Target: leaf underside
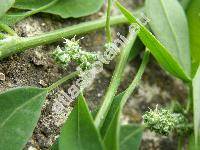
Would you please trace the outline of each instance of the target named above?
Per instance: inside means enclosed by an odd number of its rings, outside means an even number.
[[[191,80],[190,78],[183,69],[182,67],[169,51],[156,39],[154,35],[147,30],[143,25],[138,22],[134,16],[120,4],[121,3],[116,2],[117,7],[119,8],[123,15],[127,18],[130,23],[136,23],[133,25],[137,24],[140,28],[138,35],[143,43],[145,44],[155,58],[164,69],[173,75],[186,81],[190,81]]]
[[[16,0],[1,0],[0,3],[0,19],[8,10],[9,9],[11,8],[15,1]]]
[[[146,6],[145,4],[146,12],[147,16],[150,20],[149,24],[155,35],[162,44],[170,51],[174,58],[176,58],[187,74],[190,75],[191,71],[191,60],[190,56],[189,39],[189,34],[187,21],[185,13],[182,7],[177,0],[146,0]]]
[[[67,18],[72,17],[77,18],[82,16],[86,16],[96,12],[100,9],[103,4],[104,1],[102,0],[59,0],[54,6],[47,9],[41,12],[45,12],[58,15],[62,17],[63,18]],[[34,0],[16,0],[14,7],[20,9],[27,9],[31,10],[36,9],[48,4],[49,3],[54,0],[42,0],[38,1]]]
[[[188,8],[187,14],[189,27],[190,37],[190,46],[191,50],[192,64],[192,75],[194,76],[198,67],[200,63],[200,31],[200,18],[199,14],[200,10],[200,0],[192,0]]]

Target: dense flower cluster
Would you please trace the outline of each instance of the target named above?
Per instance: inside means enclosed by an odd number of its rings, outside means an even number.
[[[97,59],[97,55],[96,53],[88,52],[82,50],[82,47],[79,46],[79,40],[75,40],[75,37],[70,40],[66,39],[65,40],[65,45],[62,49],[58,46],[54,52],[53,53],[53,57],[56,61],[58,63],[62,65],[63,66],[67,66],[70,62],[74,62],[78,65],[83,69],[89,69],[91,67],[92,63],[96,61]]]
[[[175,130],[179,133],[182,132],[183,129],[186,128],[187,125],[185,124],[187,123],[185,117],[181,114],[177,113],[173,113],[170,111],[166,109],[160,109],[156,108],[155,110],[151,110],[147,112],[143,115],[144,122],[149,129],[157,133],[164,135],[168,135],[171,131]]]

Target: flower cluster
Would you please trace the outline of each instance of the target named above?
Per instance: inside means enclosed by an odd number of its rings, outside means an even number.
[[[182,114],[178,113],[173,113],[170,111],[166,109],[161,109],[159,110],[156,106],[156,108],[155,110],[151,110],[147,112],[143,115],[144,122],[149,129],[157,133],[164,135],[168,135],[171,131],[175,130],[179,133],[182,132],[183,128],[187,128],[186,127],[187,122],[185,118]]]
[[[83,69],[89,69],[91,67],[92,63],[96,61],[97,59],[97,55],[96,53],[88,52],[82,50],[82,47],[79,46],[79,40],[75,40],[75,37],[70,40],[66,39],[65,40],[65,45],[62,49],[58,46],[54,52],[53,53],[53,57],[56,61],[58,63],[62,65],[62,66],[66,66],[72,61],[76,63]]]

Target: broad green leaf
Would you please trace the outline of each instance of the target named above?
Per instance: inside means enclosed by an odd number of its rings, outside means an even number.
[[[0,19],[8,10],[9,9],[11,8],[15,1],[16,0],[0,0]]]
[[[30,11],[24,12],[8,13],[2,16],[0,20],[2,22],[6,24],[11,26],[27,17],[28,17],[42,11],[47,9],[55,5],[59,0],[53,0],[51,1],[43,6],[42,6],[38,8]]]
[[[200,65],[195,76],[192,83],[193,87],[193,105],[194,109],[193,107],[194,113],[193,111],[194,117],[194,129],[195,141],[197,145],[197,142],[200,146],[200,143],[198,143],[200,141],[200,108],[199,110],[200,106]]]
[[[186,74],[181,66],[178,62],[173,56],[170,52],[170,51],[165,48],[147,29],[141,24],[138,22],[134,16],[122,6],[121,5],[120,3],[116,2],[116,4],[125,17],[127,18],[130,23],[136,23],[133,25],[138,25],[140,28],[139,32],[138,30],[138,35],[145,45],[146,46],[147,46],[150,51],[155,58],[164,69],[173,75],[186,81],[190,81],[191,80],[189,76]]]
[[[149,24],[153,32],[157,38],[170,52],[183,68],[188,75],[190,75],[191,71],[191,60],[190,56],[189,39],[189,34],[187,21],[186,16],[182,7],[178,1],[176,0],[146,0],[146,6],[145,4],[146,12],[147,16],[150,20]]]
[[[17,13],[7,14],[3,15],[0,19],[0,23],[1,22],[10,26],[12,26],[18,22],[22,20],[28,16],[27,14],[29,13],[25,12],[20,12],[22,13]]]
[[[120,135],[120,150],[139,150],[139,148],[142,138],[143,128],[141,126],[134,124],[127,124],[129,125],[125,125],[121,126]]]
[[[190,38],[191,58],[192,56],[192,75],[194,75],[195,74],[198,67],[200,63],[200,31],[200,0],[191,0],[191,2],[188,8],[187,14],[189,26]]]
[[[28,140],[31,136],[34,129],[40,116],[41,109],[48,91],[45,89],[36,88],[30,87],[26,87],[24,88],[18,88],[7,91],[1,94],[0,95],[0,136],[1,134],[0,143],[0,149],[3,150],[22,150]]]
[[[103,4],[104,1],[102,0],[59,0],[54,6],[42,11],[43,12],[45,12],[58,15],[62,17],[63,18],[67,18],[72,17],[77,18],[83,16],[89,15],[96,12],[100,9]],[[38,0],[40,1],[32,0],[16,0],[14,7],[20,9],[27,9],[32,10],[37,9],[47,4],[53,0]]]
[[[101,141],[100,136],[93,123],[93,120],[86,103],[82,95],[80,95],[76,104],[68,119],[63,127],[61,131],[61,134],[59,140],[59,150],[66,150],[66,148],[72,150],[103,150],[103,146]]]

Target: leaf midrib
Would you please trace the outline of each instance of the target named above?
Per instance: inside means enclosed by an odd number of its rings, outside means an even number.
[[[26,101],[26,102],[19,106],[15,109],[14,110],[5,120],[1,123],[0,128],[3,128],[4,126],[10,119],[11,118],[16,114],[16,112],[31,102],[38,97],[42,95],[46,92],[48,91],[44,90],[45,91],[40,93],[40,94],[33,97],[28,101]]]
[[[173,37],[173,38],[175,41],[176,46],[177,48],[178,56],[177,56],[179,60],[179,62],[182,63],[180,64],[184,66],[182,62],[182,59],[180,57],[180,50],[179,45],[177,39],[177,37],[174,31],[170,21],[169,18],[169,17],[164,6],[163,1],[164,0],[159,0],[162,8],[163,8],[163,12],[166,18],[169,25],[169,27],[172,33]]]
[[[138,132],[142,130],[141,128],[140,128],[136,130],[124,138],[120,143],[123,144],[133,136],[138,133]]]

